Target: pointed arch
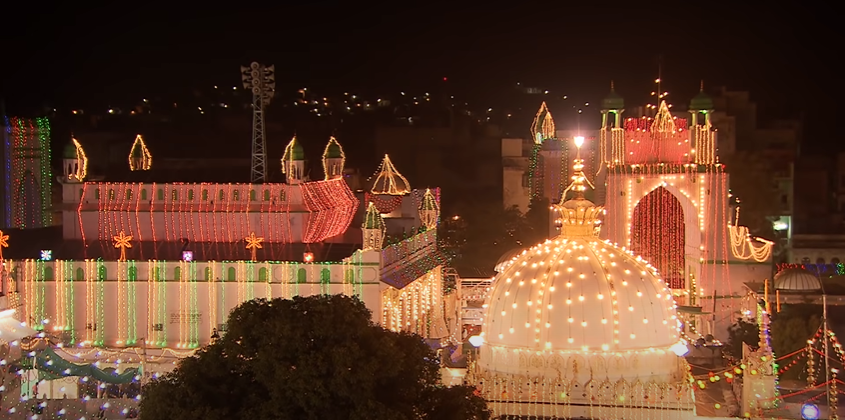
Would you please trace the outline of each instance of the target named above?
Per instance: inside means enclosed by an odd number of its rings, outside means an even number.
[[[631,240],[630,245],[632,252],[642,257],[658,270],[659,274],[670,287],[674,289],[685,288],[685,261],[686,231],[685,214],[683,206],[676,196],[664,187],[659,186],[644,196],[635,206],[631,218]]]

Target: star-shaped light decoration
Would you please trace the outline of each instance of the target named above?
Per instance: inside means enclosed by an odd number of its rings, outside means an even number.
[[[43,261],[48,261],[52,260],[52,250],[41,250],[40,253],[40,259]]]
[[[0,261],[3,261],[2,248],[10,246],[8,244],[8,242],[9,236],[5,234],[0,230]]]
[[[119,235],[113,237],[114,243],[115,241],[114,247],[119,248],[121,252],[120,255],[119,261],[126,261],[126,254],[125,252],[126,248],[131,248],[132,246],[130,242],[133,237],[127,235],[122,231],[120,231]]]
[[[249,236],[244,239],[247,243],[246,248],[251,250],[251,261],[257,261],[257,250],[264,247],[260,244],[264,241],[264,237],[256,237],[255,233],[251,232]]]

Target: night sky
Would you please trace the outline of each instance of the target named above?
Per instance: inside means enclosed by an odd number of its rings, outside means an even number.
[[[629,104],[645,103],[656,76],[658,57],[662,56],[664,85],[676,102],[688,102],[703,78],[707,86],[750,90],[764,117],[804,115],[808,126],[805,149],[818,150],[838,144],[832,128],[839,119],[834,108],[845,93],[841,81],[838,28],[830,10],[800,6],[798,2],[763,3],[759,6],[729,6],[703,2],[680,2],[663,9],[629,5],[589,9],[564,1],[565,6],[545,6],[532,2],[425,2],[415,6],[399,2],[383,2],[382,8],[358,2],[340,8],[332,2],[310,2],[308,6],[266,8],[255,2],[206,2],[197,10],[172,6],[177,3],[116,2],[104,7],[87,7],[77,1],[51,7],[48,3],[8,7],[0,30],[5,48],[0,93],[11,113],[46,103],[59,108],[107,102],[219,84],[240,85],[238,66],[257,60],[277,67],[277,91],[310,87],[335,91],[360,90],[378,93],[398,90],[429,89],[439,83],[479,102],[495,102],[504,90],[518,82],[584,101],[597,101],[607,92],[611,78]]]

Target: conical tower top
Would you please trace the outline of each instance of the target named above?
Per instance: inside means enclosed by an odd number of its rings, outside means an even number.
[[[385,154],[376,178],[370,192],[379,195],[388,195],[399,196],[408,194],[411,189],[409,182],[402,174],[397,171],[387,154]]]

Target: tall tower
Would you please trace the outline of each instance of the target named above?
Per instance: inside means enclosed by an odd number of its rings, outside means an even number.
[[[344,169],[345,159],[345,155],[342,148],[333,135],[327,144],[322,157],[322,160],[324,172],[324,179],[326,180],[342,178]]]
[[[551,114],[545,102],[543,102],[537,112],[531,126],[531,135],[534,142],[529,171],[529,192],[531,201],[545,197],[551,201],[559,195],[559,191],[546,191],[551,187],[560,184],[559,180],[562,166],[560,160],[562,156],[559,146],[550,141],[556,138],[555,124]]]
[[[624,100],[620,95],[616,93],[613,81],[611,81],[610,92],[607,97],[603,99],[601,112],[602,116],[602,127],[600,133],[600,167],[605,163],[612,165],[624,164],[625,159],[624,152],[624,143],[625,139],[621,116],[624,111]]]
[[[715,133],[711,124],[711,117],[714,107],[712,99],[704,92],[703,80],[700,86],[700,92],[690,101],[689,111],[691,114],[691,123],[690,127],[693,151],[695,154],[695,163],[700,164],[713,164],[717,162],[716,153],[716,146]]]
[[[63,157],[63,175],[59,181],[63,183],[82,183],[87,175],[87,167],[88,159],[80,143],[73,137],[70,143],[65,146]]]
[[[362,226],[363,242],[363,250],[380,250],[382,249],[386,227],[380,212],[379,212],[374,203],[370,202],[368,206]]]
[[[251,90],[253,97],[253,124],[251,169],[250,182],[255,183],[263,183],[267,180],[265,127],[264,120],[264,107],[269,103],[275,92],[275,78],[273,65],[268,67],[253,61],[248,68],[241,65],[242,79],[244,88]]]
[[[281,161],[282,165],[282,172],[287,176],[286,180],[288,184],[293,185],[299,184],[305,181],[305,157],[304,150],[294,135],[286,147]]]
[[[4,228],[38,228],[52,225],[51,183],[52,179],[50,160],[50,139],[51,129],[49,120],[45,117],[30,119],[12,117],[4,120],[5,128],[2,134],[3,179],[2,186],[2,219],[0,225]]]

